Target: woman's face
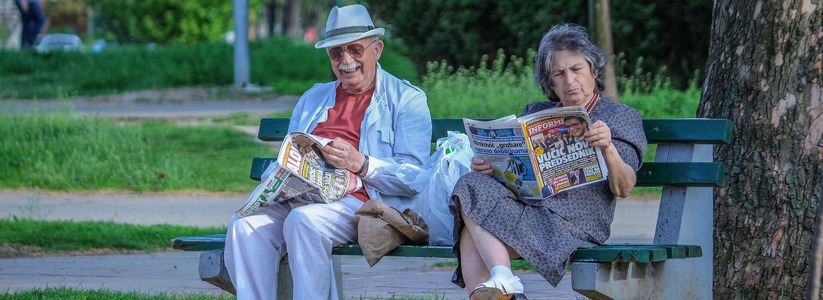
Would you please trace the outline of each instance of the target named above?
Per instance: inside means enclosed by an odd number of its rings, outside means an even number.
[[[552,89],[559,98],[563,106],[584,106],[592,98],[595,87],[595,77],[586,60],[580,55],[567,50],[563,50],[554,53],[551,66],[551,72]]]

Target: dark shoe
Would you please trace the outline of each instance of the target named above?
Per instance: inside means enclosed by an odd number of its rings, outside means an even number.
[[[518,293],[506,294],[496,288],[492,288],[484,287],[476,289],[472,292],[470,296],[470,300],[529,300],[523,293]]]
[[[498,300],[521,299],[527,299],[523,293],[522,286],[518,284],[519,288],[515,289],[513,285],[521,280],[516,275],[502,281],[491,279],[477,285],[470,295],[470,300]]]

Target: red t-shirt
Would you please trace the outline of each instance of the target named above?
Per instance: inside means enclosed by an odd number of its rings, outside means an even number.
[[[320,136],[333,139],[339,137],[350,143],[354,148],[359,150],[360,131],[361,125],[365,115],[366,108],[368,107],[374,91],[374,87],[361,93],[355,94],[351,94],[344,91],[341,85],[337,85],[335,105],[328,112],[328,119],[324,122],[319,123],[311,133]],[[365,202],[370,198],[363,187],[351,195]]]

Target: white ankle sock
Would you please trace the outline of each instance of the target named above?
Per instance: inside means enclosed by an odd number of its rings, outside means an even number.
[[[490,277],[495,278],[509,278],[513,276],[514,276],[510,268],[507,267],[502,265],[495,265],[490,271]]]
[[[495,265],[490,271],[490,280],[496,279],[500,281],[506,280],[515,277],[510,268],[502,265]],[[524,290],[524,287],[520,281],[512,283],[513,291],[507,291],[510,293],[516,292],[521,294]]]

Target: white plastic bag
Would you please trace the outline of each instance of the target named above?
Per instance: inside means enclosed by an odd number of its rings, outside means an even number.
[[[450,131],[447,136],[437,140],[437,146],[436,150],[420,169],[402,168],[397,172],[398,178],[420,193],[412,201],[403,204],[399,209],[410,208],[420,214],[428,225],[430,245],[452,245],[454,241],[452,234],[454,220],[449,210],[450,197],[456,182],[460,177],[470,171],[471,160],[474,155],[466,135],[455,131]]]

